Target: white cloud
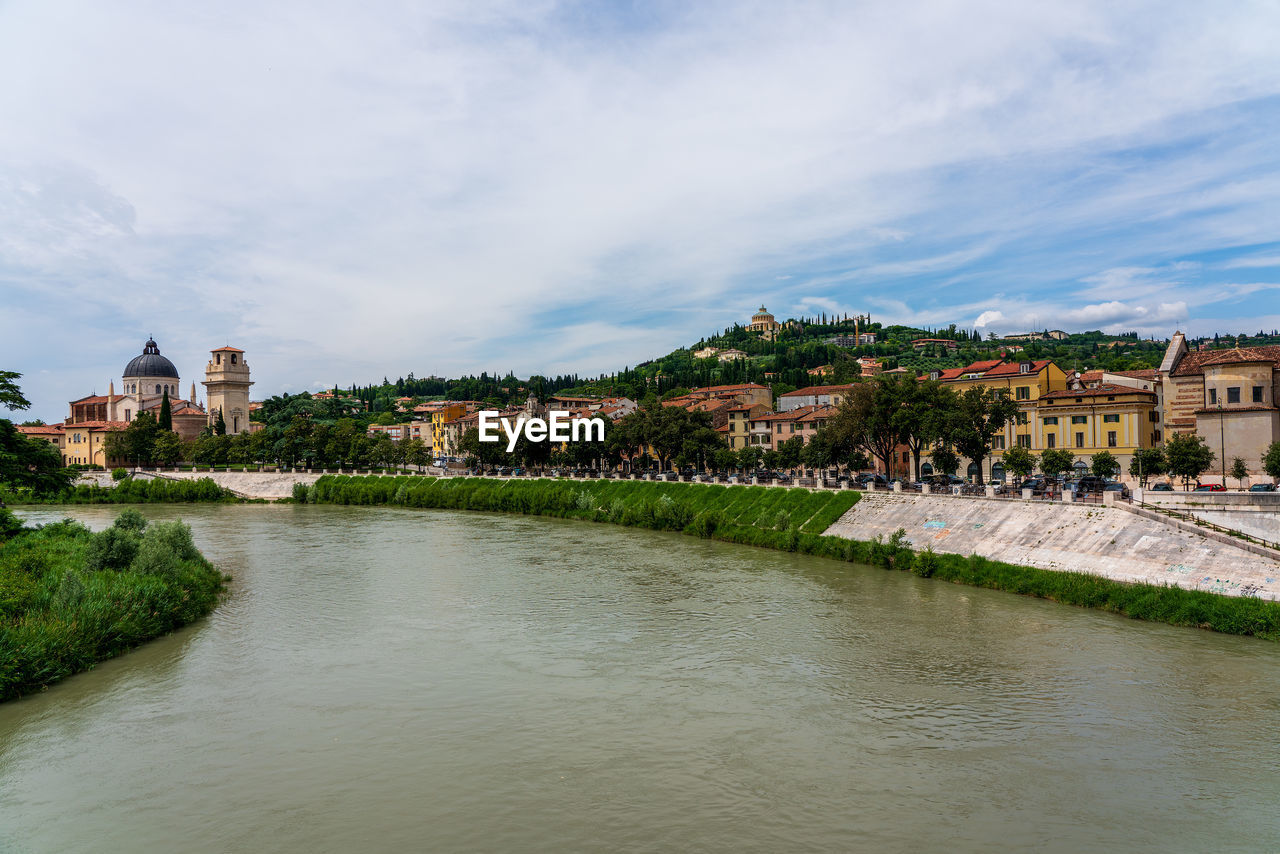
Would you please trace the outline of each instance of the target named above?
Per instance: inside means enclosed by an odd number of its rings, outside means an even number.
[[[755,308],[742,294],[859,309],[875,305],[902,321],[940,324],[999,310],[1010,321],[1067,317],[1036,291],[1044,277],[1141,267],[1162,273],[1090,283],[1078,316],[1156,324],[1187,297],[1192,272],[1134,257],[1271,240],[1276,183],[1260,168],[1246,181],[1231,171],[1275,156],[1262,142],[1215,159],[1143,158],[1136,166],[1108,161],[1107,155],[1186,136],[1187,117],[1280,92],[1279,16],[1267,5],[927,2],[905,14],[899,3],[718,3],[654,7],[644,28],[603,7],[590,16],[555,2],[436,3],[372,8],[305,3],[129,6],[27,0],[0,7],[0,109],[0,298],[31,317],[0,341],[0,359],[20,366],[39,345],[67,337],[94,345],[57,357],[68,384],[38,392],[58,402],[122,364],[156,325],[188,376],[203,364],[204,350],[230,338],[253,353],[258,392],[403,372],[606,370],[696,339]],[[1016,290],[960,276],[1049,236],[1155,221],[1162,223],[1101,257],[1063,247],[1005,275],[1030,281]],[[620,321],[656,309],[665,313],[647,328]],[[936,297],[941,276],[955,276],[951,303]],[[911,276],[935,278],[911,292],[895,283]],[[1013,294],[992,310],[992,290]]]

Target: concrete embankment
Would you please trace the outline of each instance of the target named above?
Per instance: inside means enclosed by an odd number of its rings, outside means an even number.
[[[176,480],[191,480],[205,478],[212,480],[219,486],[245,498],[276,499],[290,497],[295,483],[312,484],[320,477],[320,473],[262,472],[158,472],[140,471],[134,476],[147,479],[157,477]]]
[[[1233,544],[1215,540],[1153,519],[1144,518],[1117,507],[945,496],[868,494],[825,532],[830,535],[863,540],[878,536],[887,538],[901,527],[914,548],[961,554],[974,554],[1008,563],[1053,570],[1087,572],[1120,581],[1169,585],[1230,595],[1246,595],[1280,601],[1280,560],[1255,554]]]
[[[1210,523],[1234,530],[1274,543],[1280,543],[1280,493],[1228,492],[1224,493],[1164,492],[1147,490],[1134,495],[1150,504],[1185,513]]]

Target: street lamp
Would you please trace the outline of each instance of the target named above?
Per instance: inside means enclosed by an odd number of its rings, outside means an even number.
[[[1217,407],[1218,408],[1220,431],[1220,451],[1222,456],[1221,463],[1222,478],[1221,482],[1224,491],[1226,487],[1226,479],[1225,462],[1226,458],[1225,447],[1224,414],[1222,405],[1220,402]]]

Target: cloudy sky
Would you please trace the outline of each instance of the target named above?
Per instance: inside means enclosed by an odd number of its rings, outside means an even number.
[[[399,376],[493,371],[601,373],[662,353],[746,317],[763,301],[777,314],[868,311],[881,321],[970,326],[1001,333],[1045,326],[1167,334],[1280,328],[1280,13],[1275,3],[1090,2],[586,3],[490,0],[415,3],[79,2],[8,0],[0,6],[0,369],[19,370],[36,417],[62,418],[68,399],[104,389],[152,333],[188,382],[201,376],[208,349],[228,343],[246,349],[259,396]]]

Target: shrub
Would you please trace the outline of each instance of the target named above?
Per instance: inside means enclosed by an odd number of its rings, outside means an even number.
[[[933,576],[939,567],[939,562],[937,554],[933,551],[931,547],[927,547],[924,551],[917,553],[912,572],[918,576],[926,578]]]
[[[113,526],[93,535],[86,552],[85,567],[92,572],[107,570],[124,570],[133,563],[138,554],[142,538],[140,531],[132,528]]]
[[[111,472],[112,480],[118,482],[124,480],[128,475],[127,469],[121,468],[114,468]]]
[[[136,509],[128,508],[120,513],[113,524],[114,528],[135,532],[141,534],[147,527],[148,521],[144,515]]]
[[[182,562],[199,558],[199,553],[193,544],[190,527],[179,521],[154,523],[143,535],[136,556],[130,567],[133,572],[171,577],[177,574]]]

